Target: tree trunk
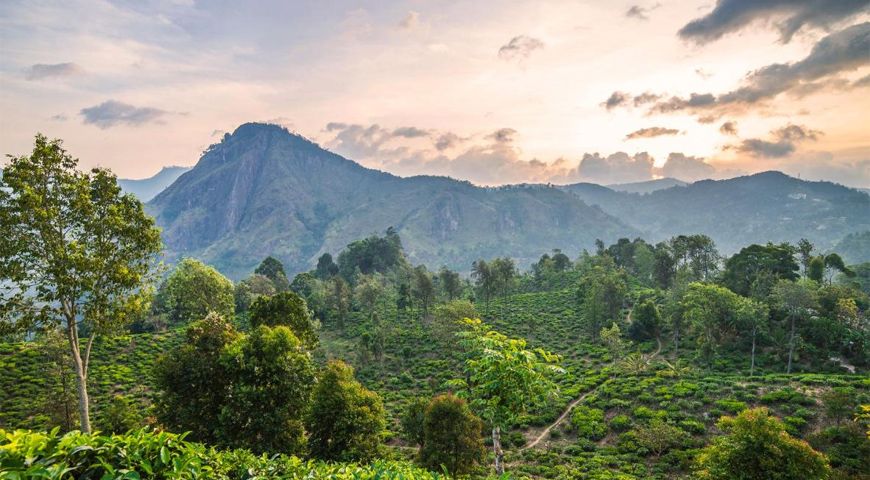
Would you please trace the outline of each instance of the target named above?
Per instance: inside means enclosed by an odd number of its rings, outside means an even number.
[[[791,316],[791,323],[789,345],[789,351],[787,369],[787,373],[791,373],[792,368],[793,354],[794,350],[795,330],[795,316],[793,313]]]
[[[500,435],[500,427],[497,426],[492,429],[493,450],[495,458],[495,469],[497,475],[504,475],[504,453],[501,446]]]
[[[91,433],[91,428],[89,416],[89,398],[87,390],[87,355],[83,360],[79,346],[77,327],[74,315],[73,318],[68,320],[68,326],[67,330],[74,367],[76,375],[76,380],[78,392],[78,398],[80,422],[80,430],[85,433]],[[87,350],[88,355],[92,339],[89,339]]]
[[[751,360],[750,377],[754,375],[755,357],[756,345],[756,341],[757,327],[753,327],[752,336]]]

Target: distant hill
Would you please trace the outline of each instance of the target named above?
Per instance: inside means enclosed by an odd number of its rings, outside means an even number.
[[[645,195],[621,192],[590,184],[575,184],[562,187],[591,205],[596,205],[606,212],[643,232],[648,240],[659,241],[677,234],[692,233],[703,233],[713,238],[723,253],[732,253],[750,243],[778,242],[785,241],[795,242],[801,238],[808,238],[824,251],[848,234],[870,229],[870,196],[856,190],[828,182],[810,182],[794,178],[779,172],[764,172],[758,174],[717,181],[707,180],[655,191]]]
[[[846,236],[834,245],[831,251],[838,253],[844,260],[848,264],[852,265],[866,262],[870,262],[870,230],[867,231],[852,233]]]
[[[672,178],[662,178],[648,181],[629,183],[608,185],[607,187],[613,190],[628,193],[635,193],[644,194],[676,186],[686,186],[688,183],[678,179]]]
[[[350,242],[395,226],[411,260],[436,268],[443,265],[466,271],[475,259],[508,254],[524,265],[555,247],[573,253],[593,246],[596,237],[611,241],[621,236],[633,236],[641,233],[561,189],[537,185],[483,188],[449,178],[424,176],[404,178],[363,167],[278,126],[246,123],[206,151],[195,167],[154,198],[147,207],[162,228],[169,261],[186,255],[200,257],[235,279],[246,275],[267,255],[277,256],[292,273],[310,268],[322,252],[337,253]]]
[[[118,182],[122,189],[126,192],[132,193],[143,202],[149,201],[171,184],[180,176],[184,173],[190,170],[190,167],[170,166],[162,168],[158,173],[151,177],[143,179],[119,179]]]

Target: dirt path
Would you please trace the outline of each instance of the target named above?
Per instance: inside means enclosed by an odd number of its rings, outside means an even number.
[[[564,421],[570,413],[572,409],[584,400],[590,395],[596,392],[607,380],[572,401],[555,421],[542,430],[534,440],[520,449],[521,451],[536,447],[544,438],[548,436],[552,429],[556,427]],[[662,349],[662,344],[661,339],[657,336],[657,349],[647,358],[646,363],[648,364],[659,355]],[[631,311],[630,309],[625,318],[626,323],[630,325],[631,319]]]

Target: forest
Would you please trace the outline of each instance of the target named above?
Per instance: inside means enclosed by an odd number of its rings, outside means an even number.
[[[312,270],[290,275],[280,261],[268,255],[238,283],[195,257],[163,264],[161,232],[140,201],[122,191],[109,170],[80,171],[60,143],[38,136],[33,154],[11,159],[0,181],[0,401],[0,479],[213,478],[328,478],[867,479],[870,469],[870,264],[845,261],[855,254],[817,248],[809,240],[746,245],[730,256],[722,255],[710,236],[688,232],[654,244],[637,237],[597,242],[589,251],[544,251],[532,265],[521,265],[509,256],[477,259],[463,271],[412,264],[394,227],[355,241],[338,251],[321,254]]]

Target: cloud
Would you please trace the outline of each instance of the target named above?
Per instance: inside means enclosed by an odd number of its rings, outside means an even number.
[[[870,22],[865,22],[828,35],[816,43],[809,54],[803,59],[797,62],[771,64],[751,72],[746,76],[743,87],[717,96],[711,93],[692,93],[688,98],[674,97],[657,103],[651,108],[651,112],[660,113],[687,111],[695,113],[703,111],[718,110],[719,112],[744,110],[748,107],[768,101],[781,94],[788,93],[797,96],[803,96],[827,88],[849,88],[849,84],[836,76],[840,74],[856,70],[870,64]],[[852,86],[862,86],[860,81]]]
[[[795,33],[805,28],[810,28],[827,30],[836,24],[867,11],[870,3],[866,0],[718,0],[714,9],[709,13],[688,23],[679,30],[678,34],[682,39],[699,44],[705,44],[719,39],[727,34],[735,33],[755,23],[771,24],[777,28],[783,43],[789,42]]]
[[[730,135],[735,136],[738,134],[737,127],[737,123],[733,121],[727,121],[722,124],[719,129],[720,133],[726,135]]]
[[[35,64],[28,68],[25,74],[25,78],[31,81],[57,77],[65,77],[75,75],[81,73],[83,70],[76,63],[61,63],[57,64]]]
[[[814,141],[824,133],[802,126],[790,124],[775,130],[771,131],[771,139],[768,140],[756,138],[751,138],[743,140],[739,145],[726,147],[730,149],[734,149],[741,153],[745,153],[755,157],[772,158],[779,158],[788,156],[795,152],[798,144],[807,141]]]
[[[649,127],[647,128],[643,128],[630,133],[625,137],[627,140],[643,138],[652,138],[661,136],[678,135],[680,130],[661,127]]]
[[[666,177],[675,178],[689,182],[712,178],[716,172],[716,168],[705,162],[702,158],[691,156],[687,156],[683,153],[673,152],[669,154],[665,163],[659,171],[662,176]]]
[[[420,13],[415,11],[409,11],[403,19],[399,22],[399,27],[406,30],[412,30],[418,27],[420,23]]]
[[[148,107],[138,107],[115,100],[108,100],[98,105],[82,109],[80,113],[83,117],[83,124],[91,124],[103,129],[109,128],[120,125],[138,126],[148,123],[162,123],[162,120],[169,112],[160,109]]]
[[[584,155],[576,171],[577,177],[586,181],[602,184],[629,183],[649,180],[653,178],[653,159],[646,151],[631,156],[624,152],[617,152],[605,157],[597,153]]]
[[[662,97],[660,95],[647,92],[636,95],[632,95],[624,92],[615,91],[602,104],[607,110],[611,110],[616,107],[632,105],[636,107],[653,102]]]
[[[515,139],[517,132],[515,129],[509,128],[500,128],[485,138],[491,139],[498,143],[512,143]]]
[[[514,36],[507,44],[500,47],[498,51],[499,58],[506,60],[513,60],[517,59],[522,60],[528,58],[533,51],[543,48],[544,44],[541,40],[525,35]]]
[[[412,138],[425,137],[429,135],[428,131],[420,129],[416,127],[411,126],[409,127],[400,127],[393,130],[392,135],[396,137]]]
[[[454,147],[466,140],[451,132],[447,132],[438,136],[434,144],[435,148],[439,151],[443,151]]]
[[[633,18],[641,20],[648,20],[649,16],[648,15],[650,11],[657,9],[661,5],[657,2],[654,6],[650,7],[643,7],[639,5],[632,5],[625,13],[626,18]]]
[[[51,120],[60,122],[68,120],[68,118],[66,114],[60,113],[62,114],[57,114],[50,117]]]

